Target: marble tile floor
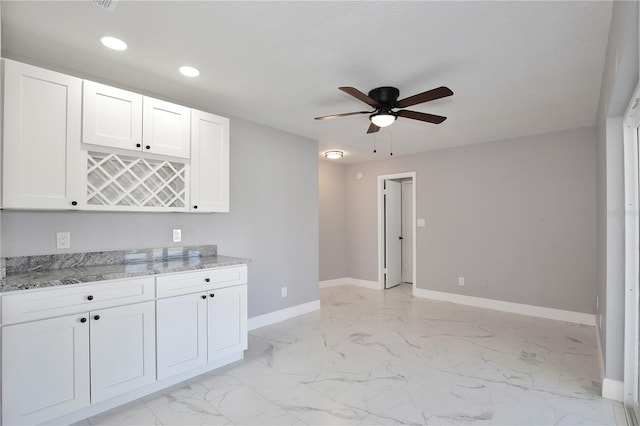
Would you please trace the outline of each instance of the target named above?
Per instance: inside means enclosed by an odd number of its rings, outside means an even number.
[[[78,423],[84,425],[382,425],[390,424],[433,425],[626,425],[622,404],[600,398],[595,330],[591,327],[412,297],[410,284],[382,291],[349,286],[320,289],[322,310],[250,332],[249,347],[244,360],[176,386],[165,393],[142,399]]]

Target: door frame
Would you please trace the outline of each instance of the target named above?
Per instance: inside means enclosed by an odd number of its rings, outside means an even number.
[[[640,189],[639,180],[639,145],[638,128],[640,124],[640,108],[636,102],[640,97],[640,85],[638,85],[625,114],[623,124],[625,220],[625,311],[624,322],[625,326],[624,339],[624,402],[625,408],[637,417],[639,413],[638,401],[640,397],[640,391],[638,384],[640,372],[638,347],[639,343],[640,324],[639,299],[640,284],[639,280],[640,266],[640,231],[639,210],[640,204],[639,193]]]
[[[377,190],[378,218],[378,285],[379,289],[384,290],[384,256],[385,252],[384,248],[384,181],[391,179],[405,179],[409,178],[413,181],[412,190],[412,227],[411,225],[413,239],[412,249],[413,265],[412,272],[413,278],[412,282],[413,292],[415,292],[417,282],[416,277],[416,249],[417,245],[416,236],[416,189],[417,185],[416,178],[416,172],[403,172],[386,175],[379,175],[377,180],[378,184]]]

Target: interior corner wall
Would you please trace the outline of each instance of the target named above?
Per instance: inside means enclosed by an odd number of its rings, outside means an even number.
[[[637,1],[613,2],[612,16],[597,115],[597,198],[598,202],[597,219],[597,291],[600,301],[597,315],[603,326],[600,330],[601,354],[605,364],[605,378],[623,382],[624,375],[624,203],[622,118],[637,84],[640,58],[639,51],[639,7]]]
[[[319,164],[319,228],[320,232],[319,239],[320,243],[319,254],[319,280],[323,281],[348,277],[347,272],[348,257],[347,253],[346,204],[346,166],[335,162],[321,160]]]
[[[55,231],[71,231],[71,252],[95,251],[173,246],[171,229],[182,228],[183,245],[218,244],[220,254],[252,259],[249,266],[248,307],[250,317],[317,300],[318,295],[318,145],[315,141],[241,119],[232,117],[230,125],[230,213],[193,214],[189,213],[63,212],[23,211],[4,211],[2,215],[2,256],[32,255],[56,253]],[[288,287],[288,298],[280,297],[283,285]]]
[[[349,252],[349,277],[377,281],[377,175],[416,171],[416,217],[426,219],[426,227],[417,229],[416,247],[417,288],[586,313],[595,313],[596,207],[596,145],[595,126],[454,148],[350,165],[347,172],[347,221]],[[465,277],[466,284],[463,288],[456,283],[459,276]],[[357,172],[364,174],[361,180],[354,179]]]

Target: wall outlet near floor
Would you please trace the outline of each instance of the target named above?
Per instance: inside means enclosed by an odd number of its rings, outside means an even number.
[[[596,310],[598,309],[599,305],[599,298],[600,297],[596,296]]]
[[[479,286],[482,288],[487,288],[488,286],[488,280],[484,279],[480,279],[479,282]]]
[[[458,285],[460,286],[464,286],[465,284],[465,282],[464,277],[458,277]]]
[[[172,234],[173,238],[173,242],[181,242],[181,229],[173,229]]]
[[[56,232],[56,245],[57,249],[65,249],[70,248],[70,232]]]
[[[287,297],[287,288],[286,286],[281,288],[281,296],[282,298]]]

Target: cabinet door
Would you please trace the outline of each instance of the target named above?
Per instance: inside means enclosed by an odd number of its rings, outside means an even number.
[[[82,123],[82,142],[110,147],[140,151],[142,144],[142,95],[85,80],[83,84]]]
[[[208,361],[212,362],[247,349],[247,285],[243,285],[211,291],[214,297],[209,297],[208,318]]]
[[[192,119],[191,136],[192,140],[191,173],[191,209],[195,212],[229,212],[229,119],[198,111],[192,109]]]
[[[83,314],[26,323],[4,327],[2,338],[2,421],[3,425],[38,424],[69,413],[89,405],[90,400],[89,387],[89,321],[81,322],[82,318],[88,319],[88,314]]]
[[[72,209],[81,202],[80,129],[82,88],[80,79],[13,61],[5,59],[4,93],[3,172],[3,207],[8,208],[45,209]]]
[[[207,295],[196,293],[157,301],[157,367],[158,379],[162,379],[207,364]]]
[[[191,109],[183,106],[152,98],[145,97],[143,103],[144,112],[143,115],[143,150],[146,152],[183,158],[190,158],[190,119]]]
[[[145,302],[131,305],[95,311],[90,312],[91,334],[90,348],[91,352],[91,398],[92,404],[130,391],[154,382],[156,377],[155,370],[155,307],[154,302]]]

